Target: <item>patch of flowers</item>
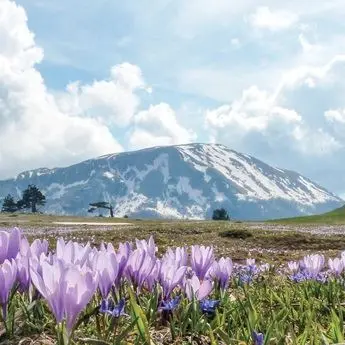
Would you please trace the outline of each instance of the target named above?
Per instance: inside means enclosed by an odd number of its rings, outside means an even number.
[[[344,283],[345,253],[336,258],[327,259],[321,254],[308,255],[301,259],[278,268],[249,258],[242,263],[233,263],[231,258],[216,258],[212,247],[197,245],[186,247],[170,248],[161,256],[157,255],[158,250],[152,236],[147,240],[136,240],[132,243],[121,243],[115,248],[112,243],[104,243],[98,248],[86,244],[58,239],[54,250],[50,250],[47,241],[37,239],[30,244],[20,229],[15,228],[7,231],[0,231],[0,299],[2,328],[1,337],[7,339],[15,339],[41,332],[50,333],[58,345],[85,344],[154,344],[155,334],[164,331],[163,344],[183,343],[184,337],[208,339],[208,344],[276,344],[286,340],[292,343],[338,343],[344,341],[343,321],[345,296]]]

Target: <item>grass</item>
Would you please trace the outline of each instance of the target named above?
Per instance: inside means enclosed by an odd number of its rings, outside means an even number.
[[[57,237],[84,242],[88,241],[94,245],[98,245],[103,241],[112,243],[116,246],[119,242],[132,241],[136,238],[145,239],[153,235],[160,250],[164,251],[169,247],[183,246],[197,244],[214,246],[217,256],[230,256],[236,261],[240,261],[250,256],[257,259],[269,262],[285,261],[300,257],[311,252],[320,252],[329,256],[338,255],[340,251],[345,250],[345,234],[334,234],[330,236],[326,234],[314,234],[300,231],[300,227],[293,223],[290,227],[280,225],[260,223],[261,224],[214,221],[172,221],[121,219],[69,217],[63,217],[44,215],[17,215],[16,217],[0,214],[0,228],[10,228],[16,226],[23,228],[30,240],[37,238],[46,238],[54,248]],[[53,222],[84,222],[107,223],[107,225],[98,226],[86,225],[69,225],[64,227]],[[126,226],[115,223],[130,223]]]
[[[288,218],[275,220],[270,220],[269,223],[288,224],[317,224],[340,225],[345,225],[345,206],[342,207],[329,212],[318,215],[309,216],[301,217]]]

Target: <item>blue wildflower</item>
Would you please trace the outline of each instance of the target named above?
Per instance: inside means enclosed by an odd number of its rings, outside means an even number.
[[[173,299],[167,300],[168,301],[163,301],[162,300],[160,309],[166,311],[172,311],[176,309],[179,304],[180,300],[180,298],[182,297],[178,296]]]
[[[125,300],[123,299],[121,299],[119,303],[116,306],[113,301],[106,300],[102,300],[100,308],[100,310],[102,313],[106,313],[111,315],[116,318],[119,318],[120,316],[127,315],[124,311],[125,304]]]
[[[264,335],[262,333],[258,333],[254,331],[252,332],[252,336],[254,344],[255,345],[263,345],[264,343]]]
[[[206,299],[201,301],[200,302],[200,307],[203,313],[210,314],[214,314],[216,309],[221,301],[217,300]]]

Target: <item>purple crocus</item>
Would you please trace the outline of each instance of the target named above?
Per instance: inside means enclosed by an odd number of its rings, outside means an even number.
[[[153,236],[151,235],[148,241],[144,240],[140,240],[136,239],[136,243],[137,249],[141,249],[146,252],[153,257],[154,257],[158,249],[157,248],[155,244]]]
[[[85,268],[71,264],[67,264],[63,261],[58,259],[51,264],[46,261],[41,262],[42,271],[42,275],[38,274],[35,270],[31,269],[31,278],[34,285],[41,294],[46,300],[58,324],[66,319],[66,326],[69,336],[71,333],[77,317],[82,310],[90,301],[97,287],[97,280],[92,272]]]
[[[13,259],[9,260],[6,259],[1,265],[0,263],[0,304],[2,308],[2,313],[3,319],[6,319],[7,315],[7,306],[11,290],[12,290],[16,281],[17,273],[17,268],[16,263]]]
[[[150,275],[157,273],[156,262],[158,260],[146,251],[142,249],[136,249],[131,253],[127,263],[125,271],[128,278],[139,290],[147,279],[150,279]]]
[[[83,270],[76,266],[70,266],[67,271],[65,277],[66,290],[65,290],[63,299],[64,305],[64,309],[66,321],[66,327],[69,334],[70,334],[76,321],[79,314],[86,306],[89,303],[95,292],[97,287],[97,280],[94,274],[89,270],[84,268]]]
[[[294,261],[290,261],[289,263],[288,261],[288,268],[291,273],[296,273],[299,269],[300,267],[299,262]]]
[[[185,291],[186,295],[189,300],[193,300],[194,295],[197,300],[202,300],[206,298],[211,292],[213,288],[212,282],[211,281],[207,279],[201,282],[198,277],[195,275],[191,278],[186,280],[185,285]]]
[[[338,258],[334,258],[336,259],[330,259],[329,258],[328,263],[330,270],[334,275],[339,276],[343,272],[344,268],[344,264],[342,260]]]
[[[22,233],[21,232],[18,228],[14,228],[11,232],[4,231],[0,231],[0,264],[4,262],[7,258],[7,260],[15,259],[18,254],[20,250],[20,246],[22,237]]]
[[[318,275],[321,271],[324,266],[325,260],[324,255],[315,254],[313,255],[308,255],[304,257],[301,263],[302,269],[306,270],[312,278],[313,277],[317,277]]]
[[[230,279],[233,269],[233,264],[231,259],[229,258],[224,258],[222,257],[219,261],[215,261],[212,266],[209,272],[210,277],[217,280],[221,289],[224,290],[228,288]]]
[[[188,253],[186,248],[184,247],[178,247],[173,250],[174,249],[169,248],[163,257],[163,260],[171,261],[175,263],[176,267],[187,266],[188,262]]]
[[[191,266],[193,270],[199,279],[203,280],[205,277],[208,271],[211,267],[214,261],[213,247],[208,247],[196,245],[195,245],[191,247]]]
[[[118,249],[116,253],[116,257],[118,264],[118,274],[115,283],[116,286],[119,286],[123,277],[126,266],[129,258],[132,251],[132,247],[130,243],[128,242],[124,242],[126,243],[120,243]]]
[[[180,267],[174,262],[166,258],[161,261],[158,277],[158,280],[163,290],[163,299],[168,299],[171,293],[178,285],[182,283],[184,276],[188,267],[184,266]]]
[[[98,287],[103,299],[107,298],[108,295],[113,285],[118,274],[118,266],[119,266],[117,261],[115,252],[107,251],[100,251],[94,256],[93,263],[93,270],[97,273],[99,278],[98,281]]]
[[[56,252],[56,258],[65,262],[66,263],[75,264],[81,266],[87,265],[90,269],[92,265],[91,266],[90,257],[93,252],[91,247],[88,242],[85,246],[75,242],[70,241],[66,243],[62,238],[57,241]]]

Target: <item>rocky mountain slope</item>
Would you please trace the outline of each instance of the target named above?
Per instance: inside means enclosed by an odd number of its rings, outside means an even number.
[[[106,201],[113,203],[116,216],[145,217],[180,218],[196,219],[209,218],[216,207],[225,207],[235,219],[256,220],[322,213],[343,205],[344,201],[298,173],[272,167],[253,157],[231,150],[223,145],[211,144],[189,144],[177,146],[158,147],[132,152],[112,154],[89,160],[65,168],[45,169],[45,168],[24,172],[10,180],[0,181],[0,198],[10,193],[17,197],[30,184],[36,184],[46,195],[48,201],[43,211],[56,214],[87,215],[89,202]]]

